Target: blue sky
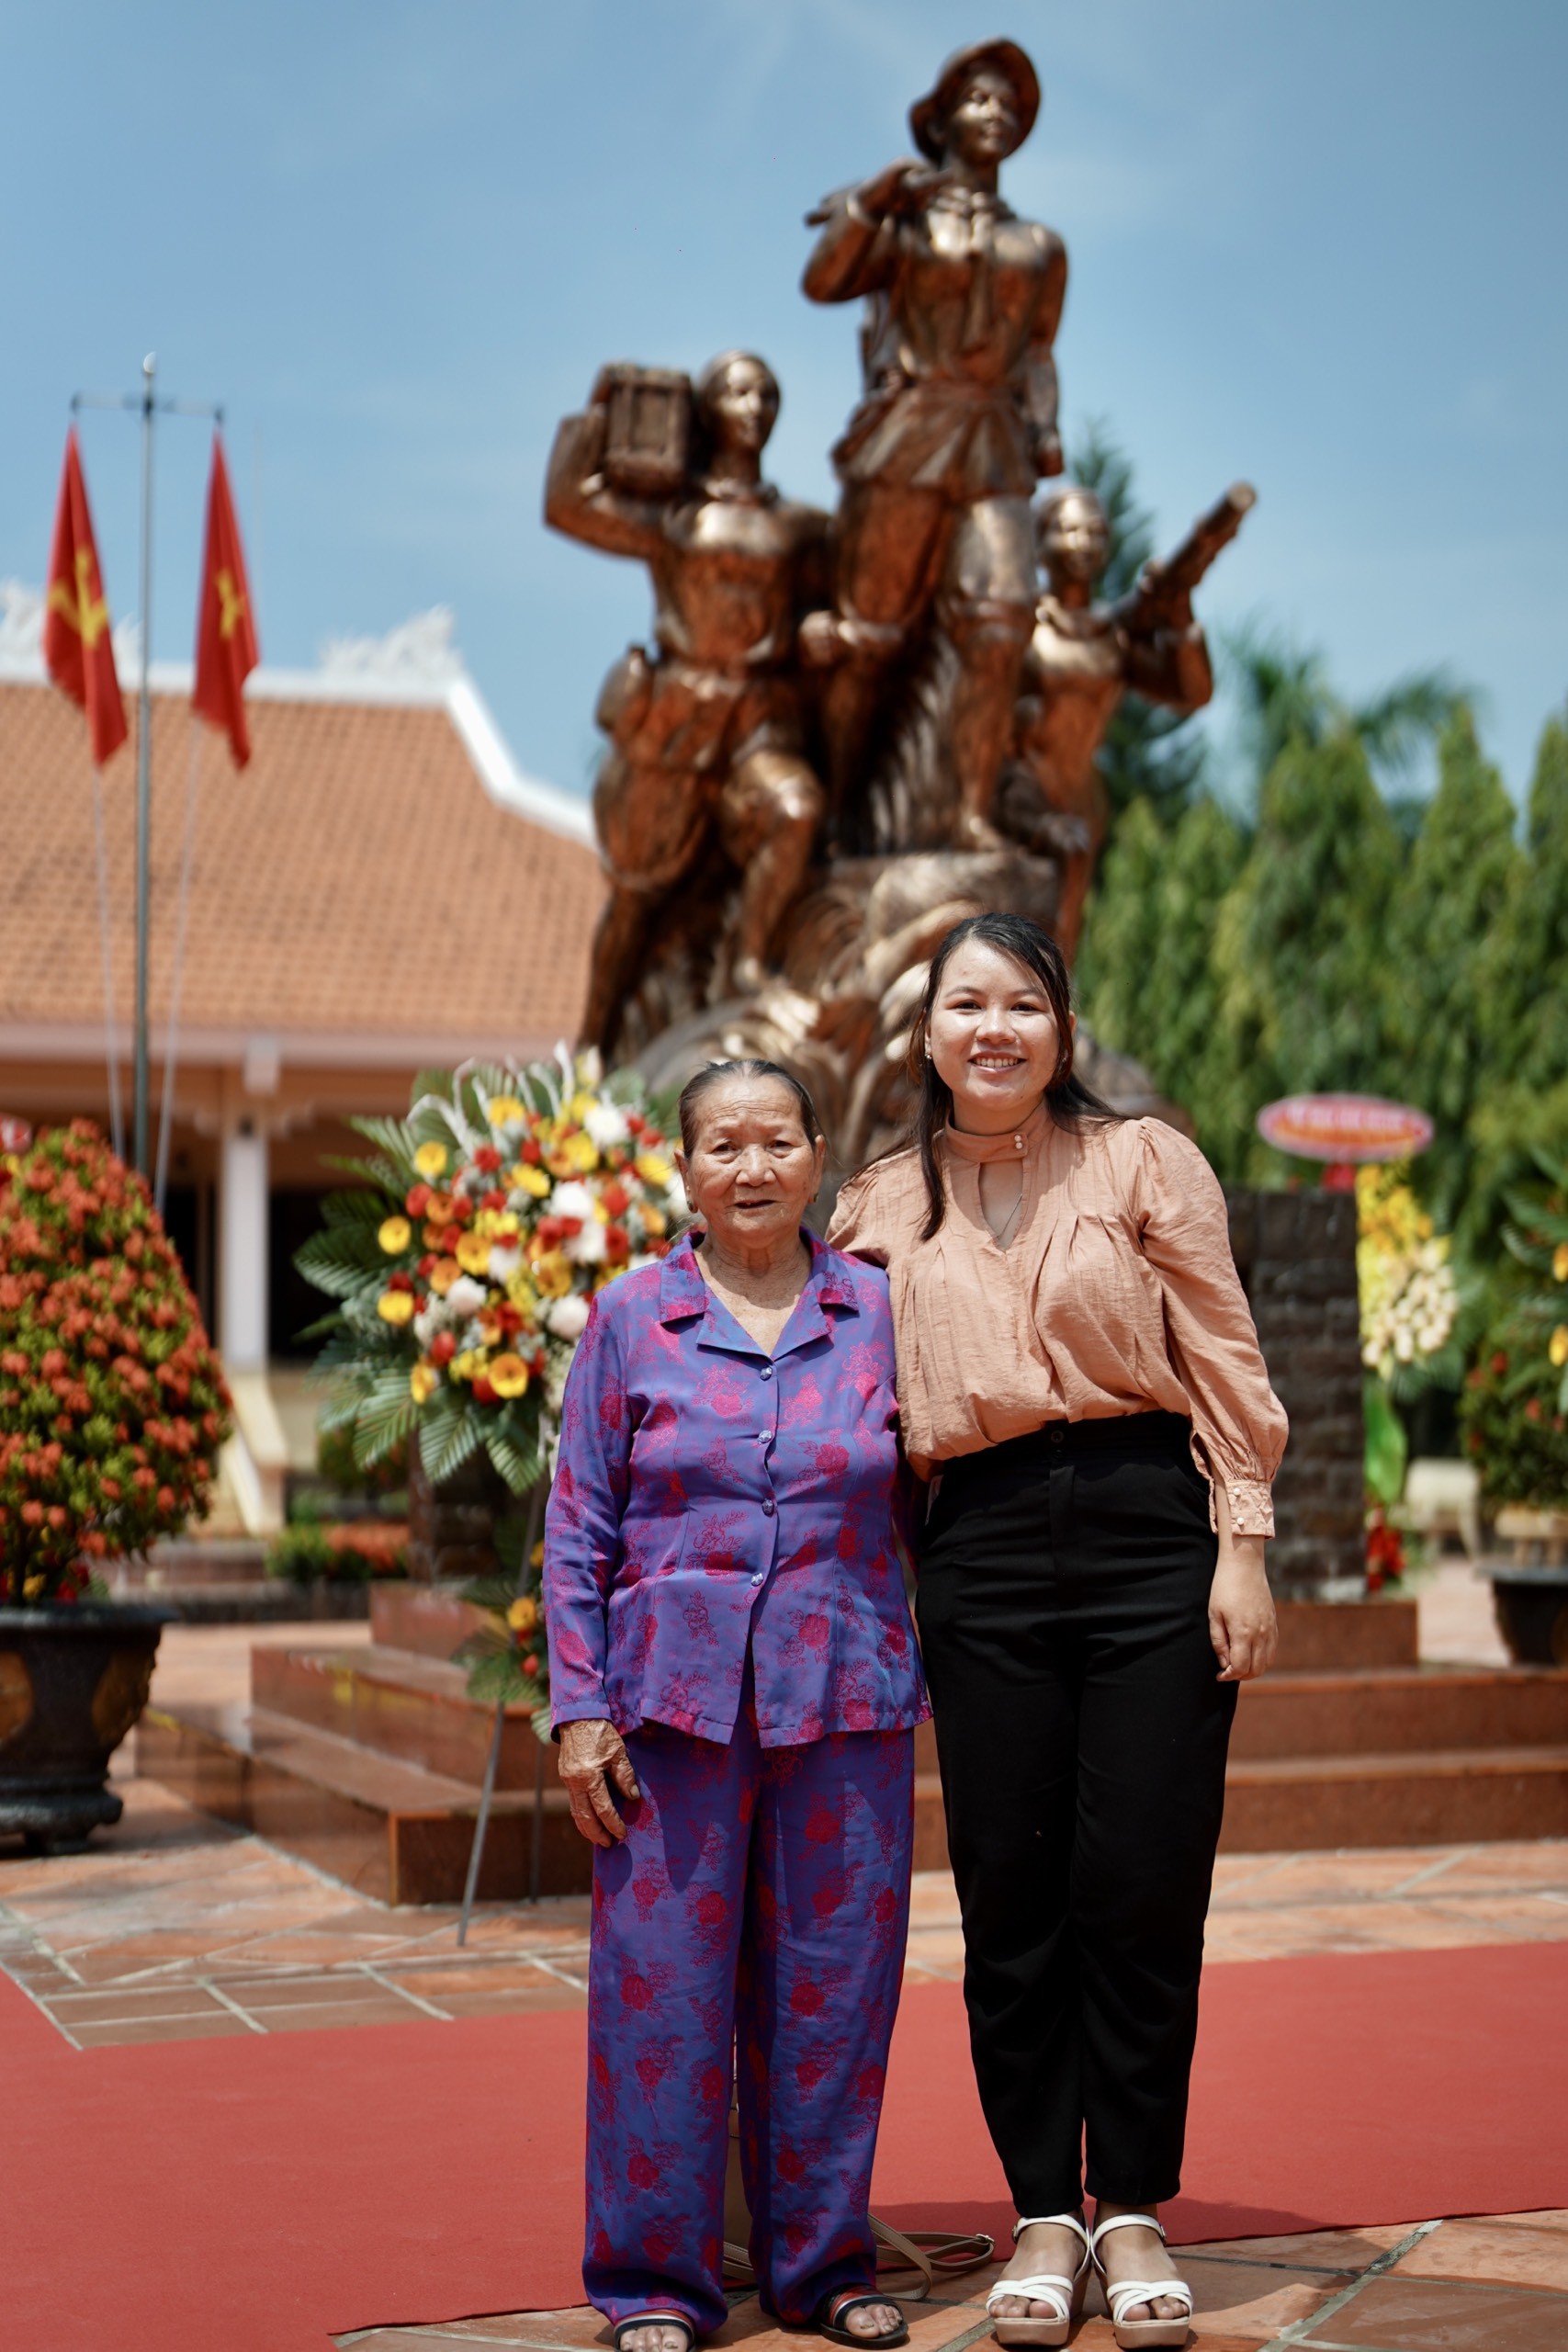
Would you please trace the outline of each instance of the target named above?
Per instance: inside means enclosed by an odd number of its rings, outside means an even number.
[[[1257,616],[1322,649],[1349,694],[1444,661],[1480,690],[1484,735],[1518,793],[1540,724],[1568,689],[1568,484],[1562,406],[1568,373],[1568,9],[1533,0],[1108,0],[980,10],[935,0],[522,0],[436,7],[364,0],[46,7],[0,0],[0,139],[11,199],[0,248],[0,575],[41,580],[70,392],[131,384],[150,346],[169,391],[224,401],[266,657],[304,664],[328,635],[378,632],[439,601],[456,608],[459,645],[525,768],[581,790],[593,757],[592,701],[602,671],[649,616],[642,575],[546,534],[538,492],[553,425],[613,356],[694,367],[719,346],[750,344],[774,364],[785,395],[770,469],[795,494],[831,498],[826,455],[855,393],[854,318],[799,296],[806,209],[822,192],[908,150],[904,110],[957,41],[1005,30],[1031,48],[1046,91],[1040,126],[1003,182],[1011,202],[1066,237],[1073,273],[1058,348],[1068,430],[1097,414],[1123,440],[1168,538],[1239,474],[1258,485],[1260,504],[1212,581],[1203,613],[1222,624]],[[189,653],[206,449],[202,427],[172,423],[160,444],[154,650]],[[136,444],[128,421],[88,416],[84,443],[116,616],[135,605]]]

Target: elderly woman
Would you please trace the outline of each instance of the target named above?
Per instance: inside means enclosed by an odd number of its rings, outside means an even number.
[[[1018,2210],[1015,2256],[987,2299],[1003,2346],[1065,2346],[1080,2307],[1091,2258],[1102,2272],[1119,2346],[1185,2344],[1193,2299],[1165,2252],[1157,2209],[1179,2187],[1204,1930],[1237,1683],[1269,1666],[1277,1634],[1263,1553],[1287,1422],[1270,1387],[1230,1251],[1224,1196],[1197,1147],[1158,1119],[1119,1119],[1076,1079],[1066,967],[1056,943],[1027,918],[989,914],[958,924],[937,950],[909,1050],[918,1099],[915,1148],[883,1159],[844,1189],[831,1230],[841,1245],[890,1269],[906,1443],[931,1492],[919,1566],[918,1607],[965,1943],[965,1993],[981,2101]],[[1085,2144],[1095,2228],[1084,2220]]]
[[[825,1247],[800,1222],[820,1182],[825,1148],[809,1097],[771,1063],[713,1064],[682,1095],[680,1162],[695,1225],[659,1265],[624,1275],[597,1296],[566,1387],[558,1466],[547,1520],[545,1570],[554,1721],[574,1821],[596,1849],[590,1962],[586,2290],[626,2352],[682,2352],[723,2324],[723,2203],[732,2082],[738,2074],[741,2150],[760,2295],[770,2314],[853,2346],[906,2343],[900,2312],[876,2291],[867,2195],[906,1935],[912,1838],[913,1729],[928,1712],[894,1535],[899,1457],[886,1277]]]

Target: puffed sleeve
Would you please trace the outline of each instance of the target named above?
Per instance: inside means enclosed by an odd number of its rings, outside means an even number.
[[[826,1237],[829,1246],[869,1263],[886,1268],[889,1261],[889,1244],[878,1209],[876,1170],[874,1166],[850,1179],[840,1189]]]
[[[1225,1488],[1232,1533],[1250,1536],[1274,1533],[1271,1487],[1288,1439],[1288,1419],[1271,1388],[1230,1246],[1226,1205],[1221,1186],[1199,1148],[1167,1125],[1153,1118],[1144,1120],[1133,1195],[1144,1250],[1162,1283],[1169,1362],[1190,1401],[1194,1431],[1212,1478]]]
[[[546,1514],[543,1591],[549,1658],[552,1730],[574,1720],[609,1718],[605,1686],[608,1598],[621,1557],[621,1521],[628,1493],[631,1436],[630,1415],[619,1334],[603,1295],[595,1299],[565,1384],[558,1464]]]

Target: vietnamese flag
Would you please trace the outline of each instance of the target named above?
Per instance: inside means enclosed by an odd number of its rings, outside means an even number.
[[[202,718],[228,733],[234,763],[241,768],[249,762],[251,749],[243,698],[243,680],[260,661],[243,556],[220,436],[214,435],[198,615],[193,707]]]
[[[128,728],[116,670],[108,611],[104,592],[74,424],[69,432],[49,568],[42,649],[49,676],[86,714],[93,760],[100,767],[127,739]]]

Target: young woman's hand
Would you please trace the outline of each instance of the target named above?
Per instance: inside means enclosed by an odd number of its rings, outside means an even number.
[[[561,1727],[559,1774],[568,1793],[572,1820],[580,1832],[592,1844],[606,1848],[625,1838],[626,1829],[611,1796],[611,1781],[625,1798],[636,1802],[640,1796],[633,1766],[620,1735],[607,1719],[571,1721]]]
[[[1223,1533],[1209,1600],[1209,1632],[1220,1668],[1219,1680],[1239,1682],[1265,1673],[1272,1664],[1278,1645],[1278,1618],[1265,1567],[1264,1539],[1258,1536],[1232,1537]]]

